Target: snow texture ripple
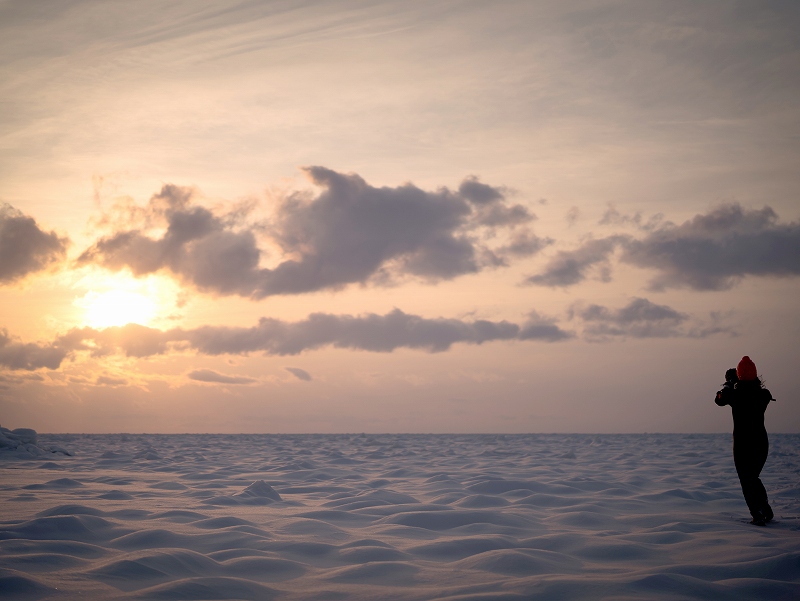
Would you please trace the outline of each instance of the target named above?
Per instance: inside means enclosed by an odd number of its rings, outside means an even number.
[[[0,596],[4,599],[53,599],[428,600],[469,601],[637,599],[800,599],[800,435],[771,435],[771,453],[763,475],[777,519],[767,527],[751,526],[733,468],[730,435],[39,435],[29,430],[2,431],[8,443],[0,449]]]

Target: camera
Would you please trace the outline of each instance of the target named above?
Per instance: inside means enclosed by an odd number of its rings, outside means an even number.
[[[723,389],[729,389],[734,388],[739,381],[736,368],[729,368],[725,373],[725,382],[723,385]]]

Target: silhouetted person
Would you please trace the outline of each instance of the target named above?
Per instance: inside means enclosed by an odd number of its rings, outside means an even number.
[[[768,501],[767,494],[759,476],[767,458],[769,445],[767,433],[764,424],[764,415],[767,407],[772,399],[772,395],[763,385],[757,374],[756,366],[748,356],[744,356],[736,368],[727,370],[726,375],[726,382],[716,396],[715,403],[720,406],[731,405],[734,426],[733,433],[733,453],[735,465],[745,500],[752,516],[751,523],[762,526],[773,519],[774,515]]]

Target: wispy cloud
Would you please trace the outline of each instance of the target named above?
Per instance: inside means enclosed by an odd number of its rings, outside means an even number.
[[[298,379],[304,381],[312,381],[313,378],[309,372],[301,368],[293,367],[285,367],[285,370],[293,375]]]
[[[192,380],[208,383],[216,383],[234,385],[244,385],[253,383],[257,381],[256,379],[243,376],[231,376],[225,375],[210,369],[197,369],[188,373],[187,377]]]
[[[645,220],[641,212],[638,211],[632,214],[622,214],[613,204],[610,204],[597,224],[604,225],[633,225],[641,230],[650,231],[656,228],[663,221],[663,214],[658,213]]]
[[[589,341],[604,341],[614,338],[667,338],[678,337],[703,338],[716,334],[736,334],[733,330],[721,323],[719,315],[710,315],[710,323],[705,323],[668,306],[656,304],[645,298],[633,298],[627,305],[615,309],[596,304],[575,303],[569,310],[570,319],[582,322],[582,336]]]
[[[96,385],[111,386],[111,387],[122,386],[128,384],[128,380],[124,378],[120,378],[103,375],[98,376],[95,382]]]
[[[602,280],[606,281],[610,280],[610,256],[619,244],[625,240],[625,236],[611,236],[603,239],[590,239],[584,242],[576,250],[559,251],[546,265],[543,272],[529,277],[524,282],[528,284],[555,287],[564,287],[574,285],[586,279],[590,269],[597,269]]]

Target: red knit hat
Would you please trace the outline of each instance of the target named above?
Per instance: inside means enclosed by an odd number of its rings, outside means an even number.
[[[756,366],[749,356],[744,356],[739,363],[737,367],[737,376],[740,381],[757,380],[757,371]]]

